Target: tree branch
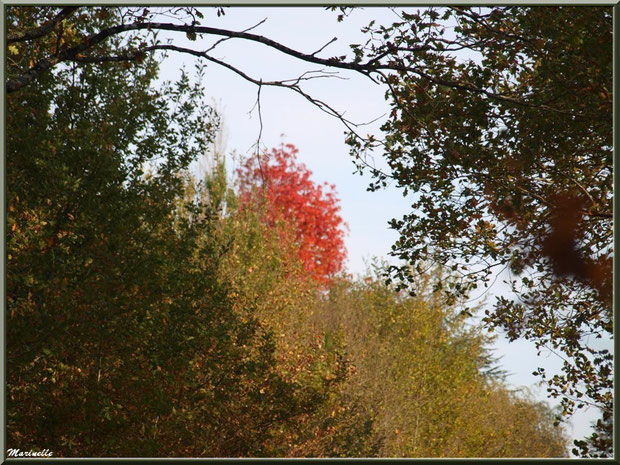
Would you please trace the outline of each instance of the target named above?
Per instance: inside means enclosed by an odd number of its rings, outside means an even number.
[[[116,36],[125,32],[145,30],[158,30],[199,34],[216,35],[232,38],[239,38],[260,43],[303,61],[327,66],[354,70],[364,73],[368,73],[365,67],[357,64],[342,62],[335,58],[325,59],[299,52],[263,36],[258,35],[247,32],[241,32],[203,26],[196,26],[149,22],[138,22],[130,24],[122,24],[109,28],[87,37],[79,44],[64,51],[52,57],[40,60],[27,71],[20,76],[7,82],[7,93],[15,92],[31,82],[35,78],[60,62],[71,60],[77,61],[78,56],[88,50],[112,36]],[[181,51],[199,56],[201,52],[179,47],[177,51]],[[106,61],[124,61],[124,59],[110,59]],[[107,60],[90,60],[90,62],[102,62]],[[81,58],[83,62],[88,61]]]
[[[125,61],[133,61],[148,52],[159,50],[173,51],[187,54],[202,58],[212,62],[230,70],[244,79],[254,84],[260,88],[263,86],[278,87],[289,89],[297,93],[324,112],[333,117],[335,117],[342,122],[349,131],[361,139],[364,139],[356,133],[355,128],[369,123],[355,123],[344,117],[344,114],[335,109],[328,104],[307,94],[299,85],[301,81],[331,76],[328,72],[324,71],[307,72],[294,79],[278,81],[265,81],[250,76],[233,65],[211,56],[205,51],[200,51],[173,45],[162,45],[149,46],[127,55],[95,57],[74,57],[70,61],[86,63],[120,62]],[[317,76],[307,76],[309,73],[323,72],[325,74]]]
[[[583,114],[551,107],[544,105],[528,102],[524,100],[489,91],[472,85],[468,83],[464,84],[460,82],[451,80],[445,80],[440,78],[436,78],[416,67],[412,68],[404,65],[398,65],[396,66],[384,66],[380,68],[382,69],[406,72],[412,72],[436,84],[445,86],[460,90],[468,91],[483,94],[493,99],[502,101],[516,105],[521,106],[540,109],[557,113],[565,114],[577,117],[583,117]]]
[[[7,34],[7,44],[37,39],[46,35],[61,21],[69,16],[79,9],[79,7],[64,7],[56,16],[37,28],[32,29],[22,33],[14,34]]]
[[[317,57],[313,54],[306,54],[290,48],[280,43],[263,36],[243,31],[234,31],[204,26],[151,22],[136,22],[134,23],[117,25],[85,38],[81,44],[72,47],[49,59],[42,59],[21,76],[7,82],[7,93],[15,92],[30,82],[43,72],[60,62],[71,60],[76,61],[88,61],[77,56],[108,38],[125,32],[145,30],[150,31],[157,30],[221,36],[231,38],[237,38],[260,43],[290,56],[309,63],[318,64],[327,67],[356,71],[372,79],[371,74],[382,71],[394,71],[408,73],[413,73],[433,83],[464,91],[479,93],[494,99],[522,106],[540,109],[580,117],[584,116],[579,113],[559,109],[492,92],[467,83],[433,77],[418,67],[407,66],[401,62],[391,61],[383,64],[377,63],[373,59],[365,63],[347,62],[340,58],[334,57],[326,59]],[[199,51],[175,46],[166,46],[170,49],[202,57],[233,70],[247,79],[248,77],[223,61],[212,58]],[[122,61],[118,58],[110,58],[106,61]],[[106,59],[96,59],[89,62],[102,62]],[[148,46],[144,51],[157,49]],[[161,49],[165,46],[155,46]]]
[[[323,50],[329,45],[334,42],[337,41],[337,37],[334,37],[319,49],[311,54],[311,56],[314,56],[319,53]]]

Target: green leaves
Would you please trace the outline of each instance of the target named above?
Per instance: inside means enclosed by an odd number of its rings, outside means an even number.
[[[11,264],[7,274],[7,292],[10,297],[7,359],[13,374],[8,380],[11,402],[10,440],[24,448],[44,440],[57,455],[128,455],[147,451],[163,455],[173,444],[163,436],[156,447],[149,443],[160,425],[169,423],[171,408],[187,402],[177,388],[185,382],[188,388],[214,376],[207,371],[193,379],[185,367],[198,354],[234,360],[242,359],[242,349],[231,342],[235,334],[246,334],[251,341],[253,323],[224,318],[229,308],[225,290],[214,285],[214,269],[196,262],[196,236],[209,230],[206,221],[175,228],[169,218],[175,215],[174,202],[180,194],[179,175],[204,148],[212,134],[210,110],[203,105],[202,90],[187,78],[158,92],[150,87],[158,69],[156,63],[146,60],[127,73],[120,68],[60,67],[57,72],[9,98],[7,168],[12,180],[8,186],[13,238],[8,245]],[[223,384],[233,394],[240,380],[230,377]],[[142,176],[144,166],[151,163],[150,176]],[[180,430],[172,421],[165,434]],[[188,412],[183,421],[197,417],[197,411]],[[28,409],[36,404],[36,416]],[[214,341],[207,348],[204,340]]]
[[[519,275],[512,288],[526,305],[519,325],[512,317],[514,309],[510,301],[498,300],[486,323],[504,328],[512,339],[522,337],[559,348],[565,356],[574,357],[574,339],[581,341],[577,352],[592,355],[593,349],[581,338],[592,332],[609,336],[608,321],[594,315],[611,315],[609,293],[611,255],[611,209],[612,202],[611,127],[611,100],[604,95],[611,83],[611,10],[607,8],[552,8],[498,7],[483,13],[473,8],[426,9],[416,15],[402,14],[403,22],[377,29],[389,43],[372,36],[364,51],[368,60],[391,51],[390,44],[425,44],[427,48],[423,54],[404,49],[397,55],[412,71],[390,76],[392,116],[382,128],[386,133],[384,156],[399,187],[416,193],[411,213],[391,224],[402,236],[391,253],[405,262],[395,276],[404,279],[412,275],[404,269],[421,260],[466,267],[463,286],[445,286],[454,297],[465,297],[474,283],[488,283],[498,271],[508,265]],[[572,386],[595,383],[590,400],[606,412],[613,406],[605,400],[611,386],[601,366],[596,376],[569,369],[575,378],[564,380]],[[368,190],[375,190],[385,183],[385,177],[371,173],[376,178]],[[354,156],[360,160],[363,146],[349,142]],[[453,38],[442,28],[456,23]],[[564,327],[574,328],[571,338],[562,337]],[[590,213],[599,208],[606,213],[600,216]],[[467,51],[472,58],[459,59]]]
[[[486,347],[490,341],[483,328],[466,324],[468,319],[458,308],[447,303],[441,291],[434,291],[434,284],[449,280],[447,275],[438,271],[425,274],[418,278],[419,297],[408,297],[402,292],[398,293],[378,279],[386,272],[380,265],[370,275],[357,282],[341,281],[331,289],[329,302],[320,314],[327,324],[326,334],[339,333],[355,371],[345,391],[349,403],[352,396],[366,409],[373,430],[366,443],[377,448],[376,456],[405,457],[457,457],[562,456],[566,454],[564,434],[561,427],[553,427],[551,410],[545,405],[535,403],[524,394],[511,394],[503,384],[501,371],[496,370],[494,358]]]
[[[57,456],[467,456],[562,455],[562,432],[551,427],[548,408],[509,393],[493,373],[482,330],[465,328],[465,314],[453,307],[497,266],[510,263],[520,280],[511,282],[524,302],[501,299],[485,319],[491,327],[505,328],[511,338],[526,337],[562,350],[572,361],[559,376],[547,378],[551,395],[577,398],[563,403],[565,413],[590,401],[605,408],[599,434],[578,446],[589,452],[610,449],[612,356],[586,345],[581,335],[611,333],[611,310],[598,291],[610,283],[611,113],[610,14],[604,10],[494,8],[487,17],[472,9],[427,9],[390,25],[368,25],[369,42],[352,45],[355,63],[402,63],[413,71],[388,74],[393,110],[385,126],[385,154],[398,186],[415,193],[413,211],[390,224],[402,234],[392,251],[409,264],[392,272],[402,280],[392,288],[372,279],[359,283],[337,275],[344,257],[337,200],[332,190],[311,184],[308,171],[293,162],[294,147],[277,150],[266,181],[271,211],[266,214],[256,196],[241,200],[228,184],[223,162],[198,187],[186,170],[211,143],[219,120],[212,109],[204,106],[203,69],[155,89],[158,65],[155,55],[142,55],[123,66],[64,61],[8,95],[7,104],[7,438],[22,449],[39,447],[42,440]],[[84,38],[121,22],[121,13],[140,27],[154,15],[147,8],[81,8],[54,24],[49,35],[8,44],[7,78],[15,84],[24,71],[81,43]],[[157,44],[148,34],[111,37],[78,59],[110,59]],[[8,37],[31,31],[58,16],[57,7],[7,8]],[[579,215],[563,215],[555,189],[583,197]],[[575,263],[560,263],[544,244],[572,240]],[[430,277],[421,265],[424,260],[448,263],[456,275]],[[380,142],[348,137],[361,169],[364,152]],[[186,38],[194,42],[200,11],[189,8],[170,11],[190,16]],[[480,61],[460,62],[450,54],[453,47],[479,52]],[[388,185],[389,176],[375,170],[371,191]],[[285,223],[281,208],[295,210],[298,224]],[[458,23],[453,42],[442,21]],[[258,174],[248,167],[248,184],[257,188]],[[323,288],[305,278],[315,271]]]

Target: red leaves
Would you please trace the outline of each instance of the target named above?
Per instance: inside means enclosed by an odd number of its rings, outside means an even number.
[[[611,298],[612,288],[612,259],[607,257],[592,258],[583,256],[578,249],[578,230],[584,214],[584,201],[566,193],[556,194],[553,200],[557,206],[556,210],[549,220],[550,234],[542,241],[542,252],[551,262],[555,274],[559,276],[572,276],[577,280],[598,290],[603,300]]]
[[[557,206],[557,210],[550,220],[549,223],[551,230],[550,234],[543,241],[542,253],[551,260],[555,273],[559,276],[571,275],[580,280],[585,280],[586,274],[586,266],[585,261],[577,249],[577,229],[582,218],[582,213],[583,203],[580,199],[566,195],[558,195],[556,200]]]
[[[262,220],[271,228],[276,228],[284,241],[294,241],[299,259],[303,262],[304,268],[311,278],[320,283],[328,282],[330,277],[341,270],[346,256],[343,226],[347,227],[339,215],[338,199],[334,193],[335,185],[317,185],[310,179],[311,173],[303,164],[296,161],[298,150],[294,145],[288,144],[263,155],[248,160],[238,172],[240,184],[240,204],[242,208],[250,203],[264,206]]]

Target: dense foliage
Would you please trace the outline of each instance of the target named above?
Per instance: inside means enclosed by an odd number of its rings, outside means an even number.
[[[541,369],[537,372],[548,384],[550,395],[561,399],[565,416],[589,404],[599,408],[603,418],[590,442],[578,442],[582,455],[607,456],[612,455],[613,357],[609,350],[612,333],[612,199],[612,9],[608,7],[501,7],[485,9],[456,7],[403,13],[393,25],[370,25],[366,31],[370,40],[363,46],[352,46],[356,56],[368,60],[388,60],[394,72],[383,73],[393,111],[382,129],[387,133],[382,149],[391,171],[374,173],[376,178],[370,189],[378,189],[392,178],[404,191],[414,193],[412,211],[390,224],[401,234],[392,251],[407,264],[394,269],[393,276],[405,280],[418,272],[424,260],[447,264],[463,278],[445,289],[448,295],[458,297],[483,284],[490,284],[500,272],[517,297],[499,297],[484,319],[489,327],[501,327],[510,339],[524,338],[534,341],[539,350],[558,352],[564,360],[562,371],[552,376]],[[353,136],[349,139],[358,160],[363,161],[368,144]]]
[[[194,182],[187,168],[206,151],[216,132],[217,116],[203,103],[204,89],[183,72],[178,82],[155,86],[159,56],[151,55],[123,66],[74,62],[57,66],[8,95],[6,132],[7,210],[6,415],[7,447],[35,451],[46,447],[59,457],[416,456],[439,457],[506,456],[564,456],[567,442],[548,408],[508,389],[489,367],[488,340],[481,328],[473,327],[434,287],[448,278],[440,273],[419,278],[417,298],[401,294],[378,280],[382,267],[362,282],[337,274],[343,237],[331,229],[313,253],[336,265],[315,269],[324,279],[308,280],[306,233],[299,220],[313,213],[330,217],[332,228],[340,226],[336,197],[308,181],[307,170],[292,161],[293,149],[280,150],[271,178],[245,177],[238,192],[231,188],[221,156],[201,182]],[[45,7],[6,9],[10,38],[24,34],[41,43],[17,39],[9,45],[8,76],[16,79],[35,62],[71,47],[71,39],[118,22],[117,9],[92,8],[69,21],[54,22],[56,42],[44,30],[56,9]],[[293,183],[269,197],[274,212],[290,207],[299,217],[277,229],[265,220],[265,205],[260,196],[250,202],[245,196],[264,188],[263,180]],[[103,56],[120,44],[114,40],[99,46]],[[302,202],[297,212],[290,199]]]
[[[531,401],[525,392],[509,391],[492,369],[493,359],[487,348],[489,340],[482,328],[472,326],[456,307],[447,305],[441,294],[433,290],[433,281],[446,279],[443,274],[427,275],[417,283],[421,295],[415,298],[396,293],[379,278],[386,269],[380,267],[361,282],[342,281],[333,287],[323,310],[329,333],[341,335],[356,371],[345,390],[346,394],[359,396],[358,401],[373,419],[371,443],[378,444],[378,456],[419,457],[561,457],[566,453],[566,443],[561,429],[553,426],[554,413],[545,405]]]
[[[252,311],[255,305],[248,301],[243,313],[237,312],[235,289],[220,279],[221,256],[226,252],[226,241],[217,240],[215,214],[209,206],[184,201],[183,170],[204,151],[214,132],[209,108],[203,107],[203,90],[183,75],[178,83],[157,90],[150,86],[157,73],[157,62],[149,60],[126,69],[108,66],[74,66],[63,68],[8,98],[7,147],[8,194],[7,281],[7,427],[9,448],[34,449],[46,447],[59,456],[212,456],[271,455],[269,425],[285,426],[321,402],[321,385],[296,385],[274,370],[276,362],[272,332],[263,328]],[[34,10],[13,9],[18,21],[26,21]]]
[[[293,231],[292,241],[308,275],[318,282],[326,283],[331,276],[342,270],[346,254],[344,243],[344,222],[338,213],[340,209],[337,202],[333,185],[317,185],[311,179],[311,172],[302,164],[296,161],[298,151],[295,146],[288,144],[266,154],[248,159],[238,174],[240,186],[240,204],[260,204],[264,210],[263,216],[265,224],[271,228],[278,227],[285,229],[280,233],[285,242],[289,232]]]

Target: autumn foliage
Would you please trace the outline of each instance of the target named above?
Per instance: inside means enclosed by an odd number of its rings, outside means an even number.
[[[6,448],[37,453],[45,449],[62,458],[85,457],[559,457],[567,455],[563,426],[554,426],[553,410],[508,389],[486,345],[493,340],[436,289],[453,278],[441,269],[424,274],[417,283],[418,297],[399,294],[383,280],[388,267],[378,262],[360,280],[336,273],[344,265],[343,226],[333,186],[314,184],[306,167],[297,162],[295,146],[283,146],[245,164],[239,173],[239,191],[229,184],[224,156],[216,152],[218,118],[206,102],[203,68],[198,67],[194,79],[182,71],[178,81],[157,85],[159,62],[147,58],[128,67],[82,62],[54,69],[7,96],[6,147],[6,398]],[[123,21],[128,9],[80,7],[80,15],[64,18],[74,7],[7,7],[7,37],[16,37],[6,76],[19,76],[39,54],[62,53],[69,29],[81,36]],[[197,179],[191,165],[206,154],[209,168]],[[102,57],[118,54],[118,43],[101,43]],[[611,430],[592,444],[599,448],[611,438]],[[570,237],[559,220],[553,233]]]
[[[344,230],[346,226],[339,214],[340,207],[334,190],[336,186],[327,184],[317,185],[311,178],[311,172],[304,164],[297,161],[298,148],[291,144],[286,144],[258,157],[252,157],[238,170],[241,208],[251,205],[259,205],[262,209],[262,219],[271,228],[276,228],[283,241],[291,243],[309,276],[319,283],[327,283],[334,274],[342,270],[346,254],[344,243]]]

